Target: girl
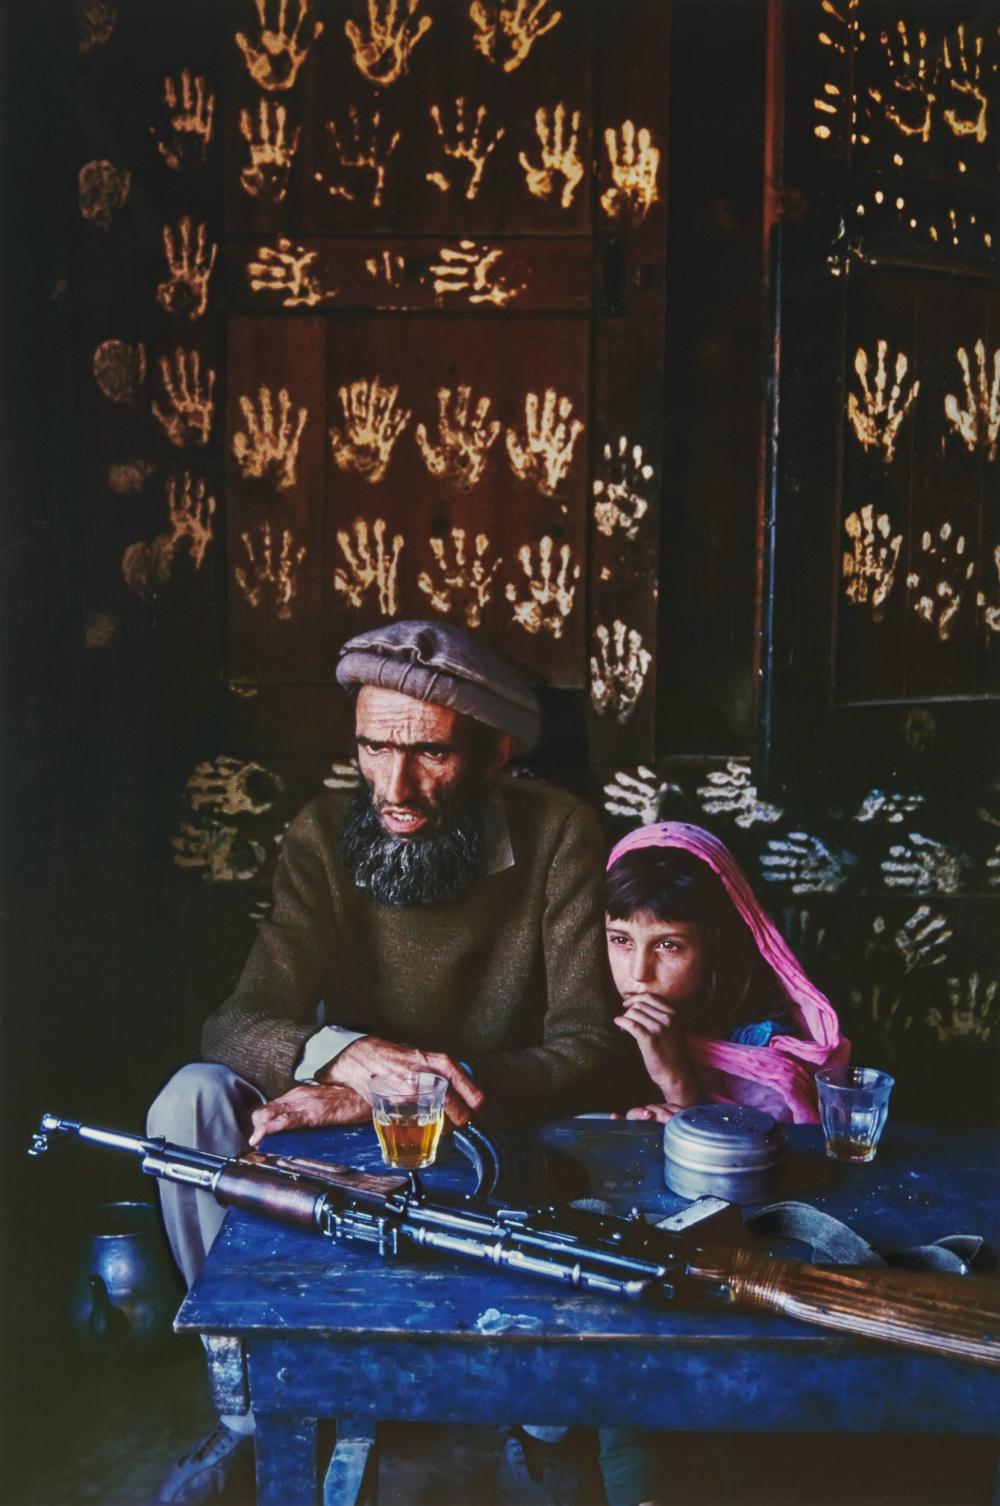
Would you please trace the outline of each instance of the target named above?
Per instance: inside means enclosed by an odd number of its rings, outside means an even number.
[[[763,912],[726,845],[700,827],[670,821],[632,831],[610,852],[605,879],[606,936],[610,966],[623,1006],[615,1025],[635,1039],[656,1100],[628,1112],[629,1119],[666,1121],[681,1108],[707,1101],[749,1104],[787,1122],[819,1122],[814,1075],[820,1068],[844,1063],[850,1051],[829,1001],[807,978],[778,931]],[[670,1469],[665,1436],[626,1429],[600,1429],[600,1459],[608,1506],[655,1506]]]
[[[630,1111],[629,1118],[665,1120],[680,1108],[707,1101],[749,1104],[787,1122],[819,1122],[814,1077],[816,1070],[845,1063],[850,1051],[829,1001],[807,978],[780,934],[763,911],[726,845],[701,827],[669,821],[633,831],[611,850],[605,880],[606,936],[612,974],[624,1007],[615,1024],[635,1039],[658,1100]]]

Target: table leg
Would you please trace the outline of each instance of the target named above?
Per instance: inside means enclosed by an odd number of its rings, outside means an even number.
[[[377,1454],[375,1446],[375,1425],[368,1421],[337,1417],[337,1440],[323,1484],[322,1506],[377,1506]]]
[[[316,1506],[318,1493],[317,1418],[256,1411],[255,1423],[257,1506]]]

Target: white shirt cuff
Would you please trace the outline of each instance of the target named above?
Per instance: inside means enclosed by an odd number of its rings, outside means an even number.
[[[366,1033],[336,1026],[324,1026],[306,1041],[301,1059],[293,1074],[297,1082],[315,1083],[316,1074],[320,1071],[356,1040],[363,1038]]]

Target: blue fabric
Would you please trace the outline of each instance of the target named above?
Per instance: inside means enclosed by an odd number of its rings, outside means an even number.
[[[756,1047],[766,1047],[776,1035],[792,1033],[789,1027],[790,1023],[786,1015],[779,1015],[764,1020],[752,1022],[738,1026],[733,1030],[728,1038],[732,1043]]]

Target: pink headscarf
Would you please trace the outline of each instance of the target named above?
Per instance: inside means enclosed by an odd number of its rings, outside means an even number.
[[[847,1063],[851,1043],[841,1035],[836,1013],[825,995],[809,980],[778,930],[761,907],[726,844],[701,827],[681,822],[666,822],[636,828],[614,846],[606,863],[609,870],[625,854],[645,847],[679,848],[693,853],[716,873],[786,995],[799,1035],[775,1035],[764,1048],[688,1035],[688,1051],[711,1101],[743,1103],[762,1108],[778,1119],[799,1123],[819,1122],[814,1075],[817,1070]]]

